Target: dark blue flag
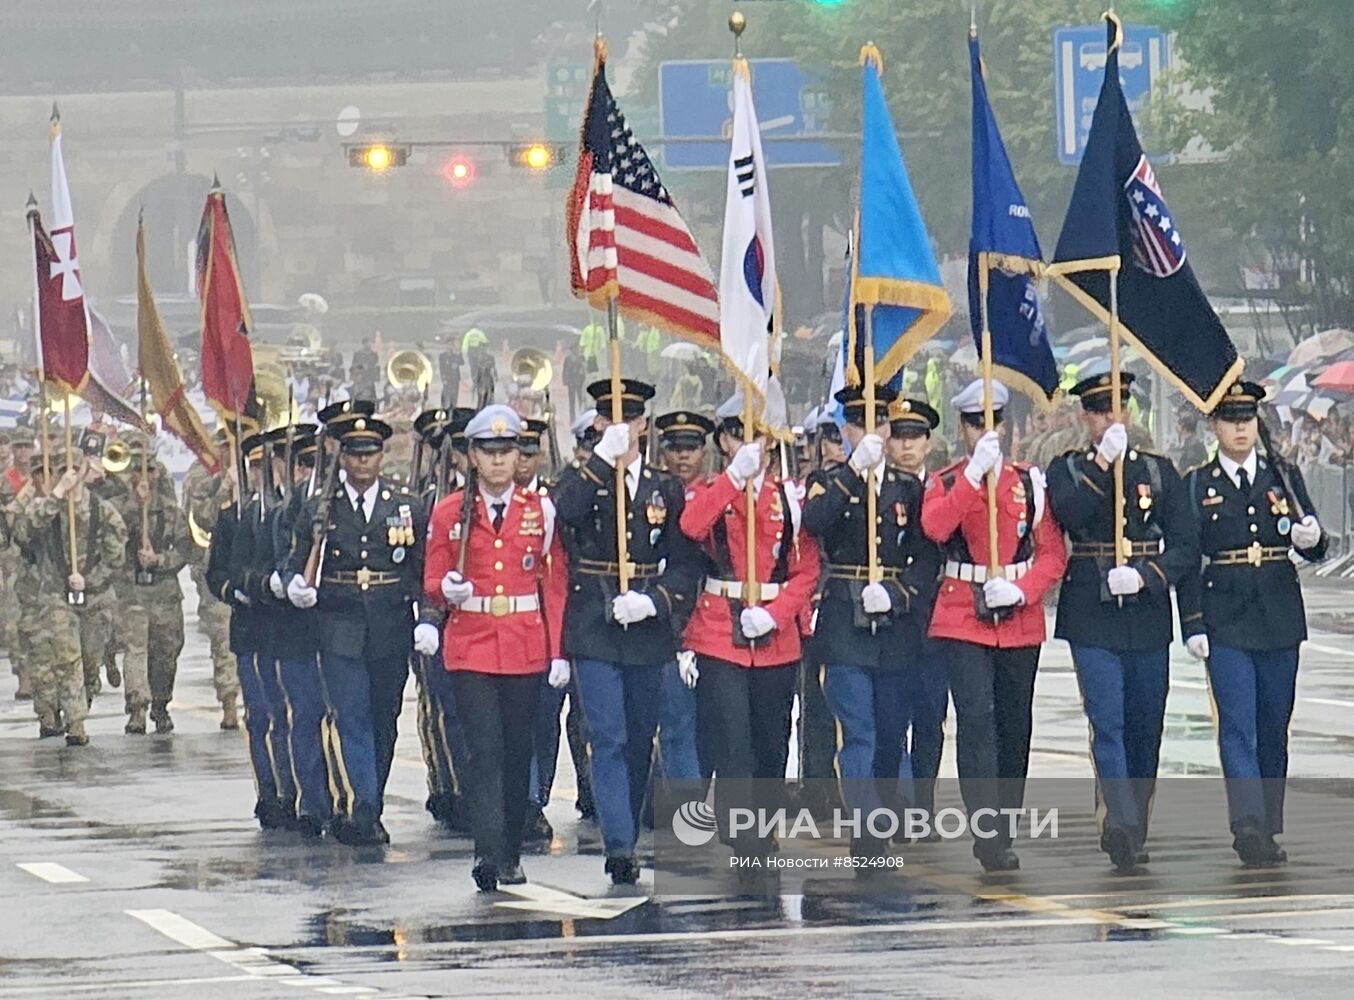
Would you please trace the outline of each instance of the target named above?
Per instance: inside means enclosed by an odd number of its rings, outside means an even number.
[[[1118,300],[1121,335],[1196,406],[1209,413],[1244,368],[1226,331],[1198,283],[1187,258],[1185,240],[1138,139],[1119,76],[1119,48],[1122,41],[1122,22],[1110,13],[1108,62],[1085,153],[1050,271],[1068,292],[1103,322],[1109,323],[1111,266],[1119,258]]]
[[[978,39],[975,31],[969,40],[972,80],[973,219],[969,255],[969,285],[970,319],[980,358],[983,352],[980,277],[981,255],[986,255],[989,278],[987,297],[988,325],[992,339],[992,363],[1001,378],[1042,404],[1050,403],[1058,392],[1059,376],[1040,307],[1035,277],[1042,269],[1042,254],[1027,204],[1018,186],[987,96]]]

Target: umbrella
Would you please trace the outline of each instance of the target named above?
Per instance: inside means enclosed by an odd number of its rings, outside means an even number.
[[[1299,367],[1307,367],[1318,360],[1332,357],[1354,348],[1354,332],[1338,328],[1321,332],[1308,337],[1298,344],[1288,356],[1288,364]]]
[[[1314,418],[1318,420],[1325,420],[1332,408],[1337,405],[1337,401],[1323,396],[1316,396],[1307,403],[1306,408],[1307,412]]]
[[[1069,348],[1065,358],[1070,361],[1083,358],[1089,355],[1097,355],[1107,351],[1109,344],[1108,339],[1104,337],[1093,337],[1076,343]]]
[[[1291,365],[1285,364],[1276,368],[1261,380],[1263,382],[1271,382],[1279,384],[1283,384],[1291,374],[1298,370]]]
[[[1288,381],[1270,401],[1273,405],[1294,407],[1298,406],[1306,399],[1310,392],[1306,374],[1299,371],[1295,376]]]
[[[1354,392],[1354,361],[1340,361],[1331,365],[1314,380],[1313,385],[1322,388],[1348,392]]]
[[[950,362],[955,365],[968,368],[976,367],[978,360],[978,356],[976,346],[970,341],[961,346],[950,358]]]
[[[663,348],[660,354],[661,358],[684,361],[695,361],[703,357],[705,353],[703,349],[694,343],[682,341],[677,341]]]

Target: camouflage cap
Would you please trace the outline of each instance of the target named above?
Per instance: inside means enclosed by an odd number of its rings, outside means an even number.
[[[21,446],[36,447],[36,436],[32,428],[20,426],[15,428],[11,436],[11,443],[15,446],[23,447]]]

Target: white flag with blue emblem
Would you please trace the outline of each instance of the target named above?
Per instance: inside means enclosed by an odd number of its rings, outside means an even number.
[[[732,133],[719,290],[721,350],[743,387],[753,393],[754,407],[760,410],[765,399],[770,365],[770,338],[776,302],[776,287],[769,193],[760,133],[753,100],[749,64],[739,58],[733,64],[732,106],[733,112]]]

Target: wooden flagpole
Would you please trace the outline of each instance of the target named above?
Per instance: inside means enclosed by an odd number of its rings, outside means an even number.
[[[984,427],[987,432],[995,431],[995,411],[993,393],[992,335],[989,323],[988,295],[990,284],[990,255],[984,251],[978,255],[978,271],[981,332]],[[988,541],[989,557],[988,562],[989,578],[995,577],[1000,567],[998,532],[997,479],[1001,469],[992,469],[986,475]]]
[[[625,466],[622,457],[618,457],[615,468],[616,478],[616,537],[619,591],[623,594],[630,589],[631,571],[626,533],[628,496]],[[618,305],[616,296],[608,298],[607,313],[609,337],[611,397],[611,423],[616,424],[623,423],[623,387],[620,374],[621,358],[621,348],[618,330]]]
[[[75,491],[73,490],[66,495],[68,518],[68,539],[70,555],[70,567],[72,576],[78,574],[78,558],[76,517],[77,513]],[[64,429],[66,464],[67,469],[75,469],[73,437],[71,417],[71,396],[68,392],[64,394]]]
[[[149,458],[150,442],[149,425],[147,419],[146,397],[147,391],[146,381],[143,376],[140,380],[140,416],[143,424],[147,426],[148,432],[148,438],[146,447],[142,449],[141,462],[141,481],[149,491]],[[140,503],[141,525],[141,548],[148,551],[153,551],[150,538],[149,515],[149,497],[147,500]]]
[[[1119,327],[1118,282],[1120,268],[1117,262],[1108,272],[1110,284],[1110,314],[1108,327],[1110,355],[1112,418],[1115,423],[1123,423],[1124,417],[1121,396],[1122,390],[1121,367],[1121,337]],[[1115,566],[1122,566],[1126,562],[1124,517],[1125,511],[1124,466],[1125,456],[1121,454],[1114,463],[1114,526]]]
[[[876,407],[875,362],[873,339],[873,304],[865,307],[864,378],[865,427],[868,434],[874,434],[876,430]],[[866,475],[867,520],[868,583],[879,583],[882,578],[879,569],[878,540],[878,499],[875,486],[875,473],[872,467]]]

